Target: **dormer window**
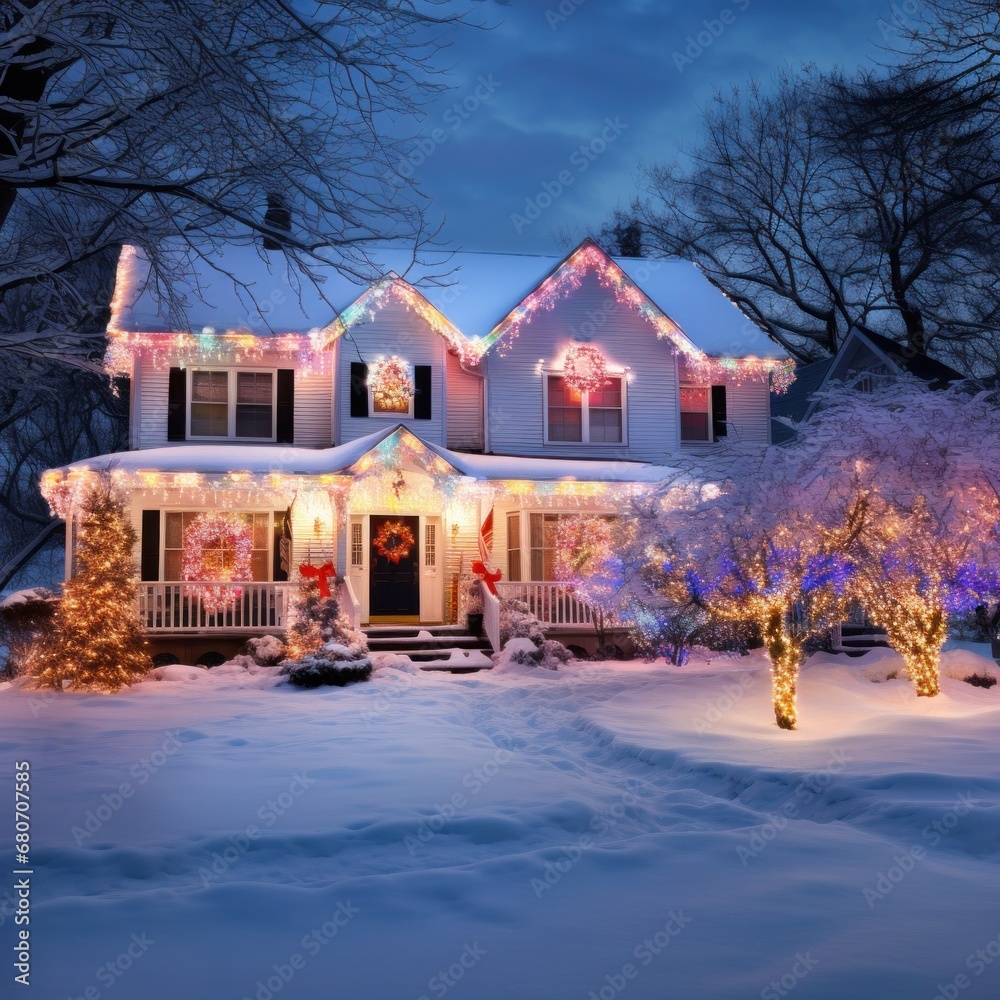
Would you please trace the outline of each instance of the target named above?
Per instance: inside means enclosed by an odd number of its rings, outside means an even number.
[[[191,369],[189,391],[190,407],[188,437],[192,439],[235,439],[267,442],[275,440],[276,380],[274,371],[242,370]]]

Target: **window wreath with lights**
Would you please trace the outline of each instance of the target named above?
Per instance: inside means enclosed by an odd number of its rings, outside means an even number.
[[[218,614],[242,594],[242,589],[230,583],[234,580],[249,580],[252,575],[251,559],[253,544],[251,528],[247,521],[237,515],[228,513],[205,513],[195,518],[184,532],[182,576],[185,581],[193,581],[201,584],[193,590],[200,599],[203,609],[210,614]]]
[[[376,533],[372,543],[375,550],[380,556],[395,564],[409,556],[415,544],[416,540],[411,530],[400,520],[388,520],[383,522]]]
[[[378,357],[368,365],[367,384],[372,393],[373,402],[379,411],[392,413],[399,412],[404,413],[409,410],[411,400],[415,393],[415,386],[410,365],[398,356],[394,355],[388,358]]]
[[[563,369],[563,379],[567,385],[581,393],[600,391],[610,380],[607,360],[599,348],[591,345],[579,344],[571,347],[565,357]]]

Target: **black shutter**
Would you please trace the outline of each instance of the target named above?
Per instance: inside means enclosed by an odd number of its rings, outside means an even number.
[[[160,527],[161,515],[159,510],[143,510],[141,524],[141,545],[140,576],[142,581],[159,581],[160,545]]]
[[[287,552],[288,544],[286,540],[286,527],[288,515],[288,511],[275,511],[274,517],[272,579],[276,582],[286,582],[288,578],[287,558],[283,558],[283,552]]]
[[[276,442],[290,444],[294,443],[294,371],[289,369],[278,369],[277,377]]]
[[[361,362],[351,362],[350,367],[350,417],[365,417],[369,415],[368,408],[367,365]]]
[[[167,436],[168,441],[184,441],[186,437],[186,373],[184,369],[171,367],[169,371],[168,397]]]
[[[414,385],[415,389],[414,406],[414,419],[427,420],[432,419],[431,365],[414,365]]]
[[[727,401],[725,385],[713,385],[711,389],[712,419],[712,428],[713,442],[726,437],[728,432],[727,421]]]

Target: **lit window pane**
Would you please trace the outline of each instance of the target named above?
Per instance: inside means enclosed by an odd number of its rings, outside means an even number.
[[[222,371],[193,371],[192,376],[192,401],[196,402],[217,403],[228,403],[228,372]]]
[[[590,441],[600,443],[620,443],[622,439],[622,411],[618,409],[590,409]]]
[[[221,404],[211,403],[193,402],[191,408],[191,436],[228,436],[228,407],[225,403]]]

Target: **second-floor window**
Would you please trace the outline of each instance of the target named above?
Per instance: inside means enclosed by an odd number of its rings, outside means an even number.
[[[550,374],[547,378],[546,419],[546,442],[551,443],[578,443],[619,444],[624,442],[624,377],[613,376],[601,391],[582,393],[568,385],[562,376]]]
[[[275,373],[270,371],[219,370],[191,369],[189,395],[190,402],[189,438],[213,438],[270,441],[275,440]]]

